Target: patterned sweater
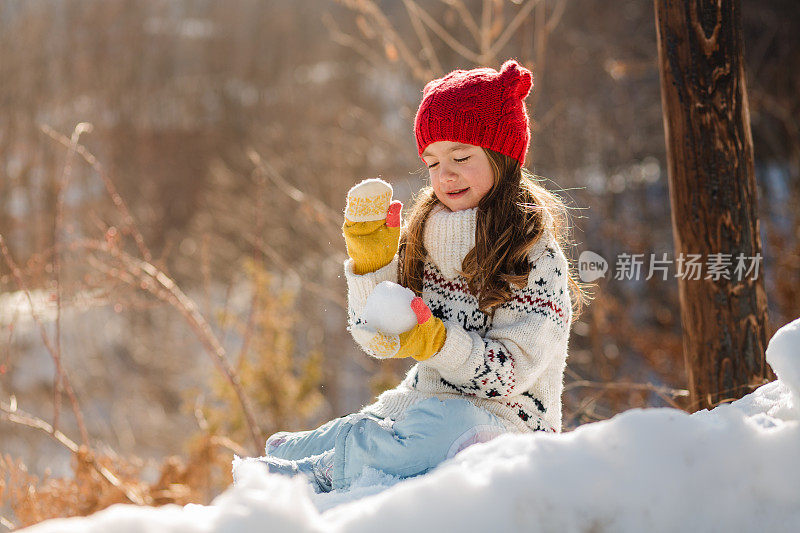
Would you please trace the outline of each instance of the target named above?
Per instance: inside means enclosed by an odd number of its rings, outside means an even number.
[[[434,315],[443,321],[446,327],[446,339],[443,348],[430,358],[413,366],[398,386],[381,394],[376,401],[360,410],[382,417],[396,419],[410,405],[433,396],[441,398],[465,398],[496,415],[504,421],[510,431],[521,432],[541,431],[561,432],[562,417],[561,398],[572,314],[567,281],[568,264],[562,250],[547,229],[529,253],[532,268],[525,288],[512,287],[513,298],[497,308],[493,318],[479,310],[477,299],[470,293],[465,278],[459,273],[464,257],[475,245],[477,208],[452,212],[440,204],[430,214],[424,229],[424,240],[428,256],[425,261],[422,297]],[[396,253],[391,263],[375,272],[359,275],[354,274],[352,258],[343,262],[348,287],[349,325],[357,323],[368,297],[375,286],[385,280],[396,282],[399,258]]]

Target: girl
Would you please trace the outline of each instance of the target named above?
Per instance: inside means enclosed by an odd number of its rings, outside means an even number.
[[[411,357],[417,361],[400,384],[357,413],[335,419],[312,431],[275,433],[267,440],[265,457],[246,459],[264,464],[271,472],[307,475],[317,492],[347,488],[366,466],[403,478],[425,473],[471,444],[486,441],[504,432],[560,432],[562,383],[572,316],[571,286],[579,312],[583,298],[581,285],[575,281],[561,247],[566,210],[558,198],[541,187],[523,167],[530,137],[529,122],[524,102],[532,85],[531,72],[510,59],[499,72],[489,68],[455,71],[426,85],[414,122],[418,153],[430,172],[430,186],[423,189],[415,201],[408,224],[400,230],[400,201],[391,202],[391,188],[380,180],[367,180],[350,190],[343,227],[349,258],[343,263],[348,287],[349,330],[364,350],[373,356]],[[417,294],[411,304],[419,323],[396,338],[391,350],[386,351],[385,335],[368,329],[360,317],[367,298],[378,283],[389,280],[399,283]],[[240,460],[234,459],[234,480]]]

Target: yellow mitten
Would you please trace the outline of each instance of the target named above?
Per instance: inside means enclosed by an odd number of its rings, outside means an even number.
[[[364,324],[352,327],[352,335],[367,353],[377,358],[402,358],[411,357],[418,361],[423,361],[430,358],[442,349],[446,339],[446,327],[440,319],[434,317],[422,298],[416,297],[411,301],[411,306],[417,317],[417,324],[408,331],[398,334],[388,334],[375,330]]]
[[[391,262],[399,247],[400,233],[400,222],[402,205],[401,201],[391,201],[393,191],[388,183],[379,179],[368,179],[359,183],[348,192],[344,223],[342,229],[346,243],[348,255],[353,259],[354,273],[361,275],[378,270]]]
[[[411,301],[411,306],[417,316],[418,324],[410,330],[399,335],[400,348],[395,358],[411,357],[419,361],[427,360],[442,349],[446,339],[446,328],[443,322],[438,318],[434,317],[422,298],[416,297]]]

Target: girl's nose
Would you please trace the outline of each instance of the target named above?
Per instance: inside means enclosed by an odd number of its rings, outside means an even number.
[[[443,167],[441,170],[441,179],[445,181],[451,181],[455,179],[456,179],[457,175],[456,174],[451,167]]]

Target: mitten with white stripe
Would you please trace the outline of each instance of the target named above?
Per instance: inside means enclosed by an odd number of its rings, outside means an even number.
[[[353,259],[353,273],[360,275],[375,271],[389,264],[399,249],[401,209],[403,204],[399,201],[392,201],[393,191],[391,185],[380,179],[368,179],[359,183],[348,191],[345,219],[342,228],[348,254]]]

